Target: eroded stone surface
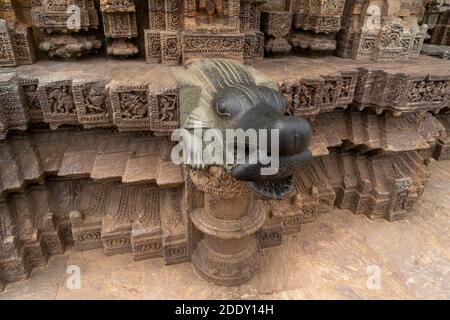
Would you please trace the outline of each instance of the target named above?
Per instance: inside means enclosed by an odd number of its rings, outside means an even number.
[[[8,284],[4,292],[0,294],[0,299],[71,299],[76,298],[99,299],[232,299],[382,299],[450,299],[449,276],[450,255],[448,238],[450,205],[448,194],[450,186],[450,161],[441,161],[434,165],[428,187],[410,216],[406,220],[390,223],[380,220],[369,221],[364,215],[354,215],[347,210],[336,210],[320,216],[316,222],[304,225],[301,233],[285,237],[283,246],[262,250],[261,271],[246,284],[236,287],[218,287],[199,278],[189,263],[163,267],[162,258],[133,263],[131,254],[126,254],[104,257],[101,250],[78,252],[71,251],[65,255],[51,258],[47,269],[35,270],[31,280]],[[71,264],[81,267],[82,290],[68,290],[65,283],[68,276],[65,269]],[[367,267],[374,265],[379,266],[381,273],[381,289],[368,289],[367,284],[368,278]]]

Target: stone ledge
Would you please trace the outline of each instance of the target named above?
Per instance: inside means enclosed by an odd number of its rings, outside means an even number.
[[[168,135],[181,124],[177,79],[175,74],[179,74],[183,67],[172,67],[155,64],[148,64],[143,61],[114,61],[95,58],[71,63],[41,61],[33,65],[0,69],[0,94],[5,104],[3,110],[9,111],[0,113],[0,138],[5,138],[10,130],[26,130],[31,123],[46,122],[53,130],[62,125],[80,125],[86,128],[115,127],[120,131],[147,131],[156,135]],[[360,109],[368,108],[380,113],[387,111],[397,116],[403,113],[432,111],[436,113],[450,106],[450,68],[445,60],[422,56],[413,62],[363,62],[335,57],[311,58],[290,57],[281,59],[266,59],[252,66],[277,82],[287,101],[286,114],[312,118],[321,113],[329,112],[338,108],[345,109],[350,106]]]

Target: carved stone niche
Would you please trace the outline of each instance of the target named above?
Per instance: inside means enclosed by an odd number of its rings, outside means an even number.
[[[178,92],[176,88],[172,89],[168,89],[162,92],[149,92],[149,107],[151,118],[151,123],[150,128],[158,135],[162,135],[171,133],[174,130],[179,127],[180,120],[179,99]]]
[[[367,0],[363,2],[352,0],[347,3],[344,13],[343,27],[338,36],[338,43],[337,54],[342,57],[365,60],[387,61],[398,60],[403,60],[418,56],[425,38],[427,27],[426,25],[419,26],[417,16],[412,4],[413,0],[402,0],[399,2],[392,0],[387,1]]]
[[[186,64],[195,59],[202,58],[226,57],[240,61],[250,63],[262,57],[263,37],[259,30],[260,12],[258,8],[260,3],[253,0],[202,1],[188,0],[149,0],[149,13],[150,29],[145,31],[146,60],[150,63],[160,62],[164,64],[175,65],[181,62]]]
[[[39,95],[38,88],[39,80],[32,78],[19,78],[19,84],[22,88],[23,98],[24,107],[31,123],[36,122],[44,122],[44,115],[42,114],[42,110],[41,105],[39,101]]]
[[[219,285],[231,286],[242,284],[255,275],[259,268],[260,261],[259,230],[263,225],[267,214],[262,208],[261,203],[257,201],[245,182],[240,182],[231,177],[222,167],[210,167],[208,172],[190,171],[190,176],[195,186],[205,193],[204,207],[194,210],[191,214],[191,219],[195,227],[202,232],[204,237],[198,244],[192,255],[192,261],[194,268],[200,276]]]
[[[111,39],[111,43],[108,43],[107,52],[110,55],[121,57],[126,57],[134,55],[138,53],[138,49],[131,39],[138,37],[136,17],[136,8],[133,0],[101,0],[100,5],[103,17],[103,23],[105,36]]]
[[[93,0],[33,0],[31,3],[32,7],[31,10],[33,25],[43,32],[48,33],[42,39],[39,45],[40,50],[44,52],[51,58],[73,59],[99,50],[102,45],[101,41],[96,39],[95,35],[90,35],[86,32],[92,29],[98,29],[99,21],[95,5]],[[74,14],[79,15],[79,19],[74,18]]]

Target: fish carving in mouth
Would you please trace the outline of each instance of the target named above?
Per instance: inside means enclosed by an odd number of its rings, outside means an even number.
[[[274,162],[267,164],[242,162],[232,165],[223,165],[235,179],[248,182],[251,189],[261,197],[268,199],[281,199],[289,195],[294,191],[293,174],[298,170],[307,165],[312,158],[311,152],[308,148],[311,136],[311,125],[306,119],[290,116],[284,116],[284,112],[286,103],[275,82],[267,78],[253,68],[222,59],[211,59],[195,62],[188,67],[193,78],[202,84],[202,93],[197,107],[193,108],[188,112],[184,128],[189,130],[197,128],[212,128],[222,132],[228,129],[241,129],[241,132],[267,130],[267,141],[263,145],[259,137],[253,149],[259,150],[262,148],[272,161],[276,157],[278,166],[273,174],[263,174],[261,170],[272,166]],[[191,148],[193,158],[199,159],[197,150]],[[207,167],[201,164],[191,168],[200,169]],[[277,131],[276,135],[272,136],[269,131]]]

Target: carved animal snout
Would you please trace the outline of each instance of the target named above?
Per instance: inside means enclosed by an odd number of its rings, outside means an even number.
[[[283,117],[271,122],[269,125],[269,129],[275,129],[279,131],[279,154],[281,157],[290,156],[302,153],[308,148],[311,136],[311,125],[307,120],[299,118],[288,116],[290,117]],[[271,144],[276,143],[275,141],[271,141]]]

